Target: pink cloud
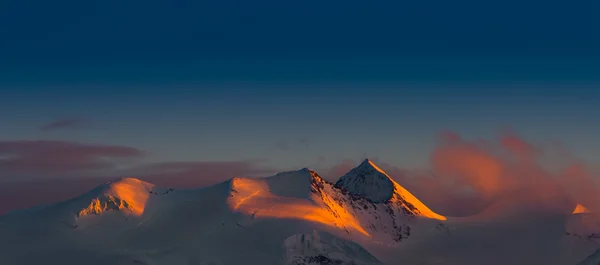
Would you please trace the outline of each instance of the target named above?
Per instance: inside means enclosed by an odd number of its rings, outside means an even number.
[[[408,170],[378,161],[380,167],[432,208],[444,214],[458,216],[471,215],[482,212],[489,214],[500,214],[504,212],[569,212],[576,203],[580,203],[591,209],[600,210],[600,188],[597,175],[589,170],[585,164],[561,149],[554,148],[556,144],[546,146],[526,141],[512,132],[507,133],[497,140],[478,139],[470,141],[453,132],[445,132],[440,136],[440,141],[431,154],[431,167],[423,171]],[[356,165],[357,161],[345,161],[330,168],[339,177],[352,167]]]
[[[563,169],[549,168],[542,158],[553,154],[556,150],[526,141],[510,131],[497,141],[468,141],[461,139],[457,139],[442,141],[434,151],[432,155],[432,169],[439,178],[446,182],[453,183],[454,188],[467,188],[473,191],[478,201],[483,201],[489,205],[493,204],[502,205],[503,209],[496,206],[494,210],[513,210],[518,207],[523,211],[549,211],[562,212],[569,211],[572,204],[581,202],[585,200],[590,207],[600,204],[589,199],[600,190],[594,177],[583,168],[576,166],[584,162],[573,159],[564,159],[555,163],[549,161],[555,165],[566,164]],[[442,197],[444,192],[434,192]]]
[[[34,141],[0,141],[0,176],[4,177],[33,174],[39,177],[50,175],[92,170],[110,169],[115,167],[118,163],[118,160],[140,157],[144,155],[143,151],[132,147],[109,145],[96,145],[62,141],[51,141],[38,140]]]
[[[71,118],[67,119],[62,119],[51,122],[40,126],[39,130],[42,131],[52,131],[62,129],[78,129],[83,128],[89,124],[89,120],[83,119],[74,118]]]

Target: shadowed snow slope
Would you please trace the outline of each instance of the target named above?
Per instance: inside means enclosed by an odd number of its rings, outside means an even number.
[[[580,238],[587,240],[591,242],[595,242],[600,243],[600,215],[592,213],[581,213],[579,214],[574,214],[570,216],[566,224],[566,231],[568,235]]]
[[[360,245],[346,240],[340,239],[330,234],[314,231],[310,234],[299,234],[288,237],[284,242],[285,254],[285,264],[295,265],[298,264],[315,264],[341,264],[370,265],[381,264],[378,260],[360,246]]]
[[[600,265],[600,250],[597,250],[596,252],[586,258],[586,259],[576,265]]]
[[[580,257],[600,248],[600,216],[593,213],[586,212],[584,213],[573,214],[567,218],[565,225],[565,233],[563,237],[563,243],[565,247],[564,252],[574,257]]]

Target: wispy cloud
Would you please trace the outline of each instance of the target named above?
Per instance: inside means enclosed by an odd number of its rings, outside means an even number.
[[[39,127],[39,130],[44,132],[51,131],[66,129],[78,129],[87,128],[88,125],[89,127],[90,121],[86,119],[76,118],[69,118],[67,119],[62,119],[51,122],[50,122]]]
[[[96,145],[62,141],[0,141],[0,215],[9,211],[67,199],[76,196],[93,188],[107,181],[124,176],[132,176],[165,187],[191,188],[212,185],[234,177],[254,177],[270,175],[280,171],[264,165],[262,160],[227,161],[175,161],[148,163],[144,164],[135,159],[145,156],[145,152],[132,147],[109,145]],[[129,159],[134,159],[133,163],[127,163]]]
[[[24,140],[20,141],[0,141],[0,178],[14,178],[20,176],[33,176],[40,177],[61,175],[86,171],[102,170],[116,168],[120,161],[143,156],[144,152],[138,149],[132,147],[112,145],[85,144],[76,142],[43,140]]]
[[[140,160],[146,155],[145,151],[133,147],[114,145],[88,144],[76,142],[44,140],[23,140],[21,141],[0,141],[0,181],[13,181],[73,177],[80,178],[104,176],[110,178],[125,175],[154,180],[169,186],[200,186],[212,184],[234,177],[251,177],[264,176],[277,172],[277,170],[264,165],[264,160],[220,161],[169,161],[145,163]]]
[[[135,174],[146,180],[159,185],[183,187],[200,187],[218,183],[236,177],[261,177],[276,173],[279,170],[264,165],[261,160],[246,160],[244,161],[185,161],[163,162],[148,164],[134,169]]]
[[[291,150],[295,148],[301,147],[305,148],[310,146],[312,142],[312,140],[306,137],[298,137],[300,138],[290,139],[282,139],[278,141],[274,144],[274,147],[281,150],[287,151]]]

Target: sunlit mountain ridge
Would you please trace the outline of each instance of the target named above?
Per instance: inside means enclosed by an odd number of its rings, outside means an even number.
[[[0,264],[42,264],[49,261],[53,264],[80,264],[83,258],[89,264],[292,264],[456,264],[457,260],[465,259],[461,264],[480,264],[482,259],[476,255],[468,257],[451,250],[453,246],[464,243],[462,238],[469,238],[490,231],[477,222],[443,216],[431,209],[397,182],[373,162],[367,159],[344,175],[334,184],[324,179],[315,171],[305,168],[262,178],[234,178],[213,186],[197,189],[177,189],[163,188],[135,178],[120,178],[106,183],[80,196],[63,202],[31,208],[0,217]],[[584,216],[592,216],[578,204],[566,230],[574,233],[593,234],[597,226]],[[565,259],[571,265],[585,256],[597,243],[570,235],[560,240],[561,234],[557,233],[557,239],[568,243],[566,250],[576,246],[582,253]],[[518,227],[519,231],[537,230],[536,227]]]

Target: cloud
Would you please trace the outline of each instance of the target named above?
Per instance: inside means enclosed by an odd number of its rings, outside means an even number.
[[[125,169],[118,170],[114,169],[110,171],[108,175],[101,175],[94,171],[72,177],[63,177],[57,178],[51,177],[32,179],[25,181],[2,183],[0,187],[0,215],[12,210],[30,207],[41,204],[51,203],[72,198],[92,189],[97,186],[118,177],[127,176],[135,177],[163,187],[186,188],[196,188],[216,184],[234,177],[254,177],[271,175],[282,170],[267,167],[262,165],[262,161],[254,160],[246,161],[203,161],[181,162],[163,162],[140,165]]]
[[[43,125],[39,127],[40,132],[41,131],[51,131],[63,129],[79,129],[84,128],[89,125],[89,120],[85,119],[71,118],[67,119],[62,119],[51,122]]]
[[[583,204],[593,211],[600,211],[600,191],[597,174],[589,170],[584,161],[579,160],[571,155],[558,143],[542,144],[526,141],[510,131],[497,139],[482,139],[468,140],[453,132],[444,132],[431,155],[430,167],[422,170],[402,168],[374,159],[376,163],[400,183],[436,211],[449,216],[465,216],[477,214],[495,214],[511,212],[566,212],[577,203]],[[257,160],[241,161],[180,161],[145,164],[130,163],[144,155],[143,151],[130,147],[106,145],[95,145],[61,141],[0,141],[0,180],[21,180],[27,177],[45,178],[72,177],[88,178],[95,176],[103,176],[108,179],[120,176],[134,176],[163,186],[186,187],[197,187],[211,185],[233,177],[246,177],[265,176],[289,169],[271,168]],[[361,161],[345,160],[328,168],[321,167],[316,170],[327,179],[335,181]]]
[[[131,147],[111,145],[96,145],[62,141],[0,141],[0,180],[18,180],[38,178],[51,178],[105,176],[109,178],[120,176],[132,176],[170,186],[177,186],[194,187],[212,184],[234,177],[248,177],[263,176],[277,172],[277,170],[263,166],[261,160],[233,161],[172,161],[140,164],[137,160],[145,155],[144,151]]]
[[[151,182],[158,185],[177,187],[200,187],[214,184],[236,177],[263,177],[280,171],[280,170],[264,166],[259,160],[247,160],[245,161],[202,161],[180,162],[163,162],[144,165],[136,169],[136,173],[140,178]]]
[[[13,210],[28,208],[38,205],[52,203],[73,198],[102,184],[111,179],[108,178],[93,178],[82,176],[78,178],[65,178],[37,179],[28,181],[10,182],[0,184],[0,215]]]
[[[283,140],[278,140],[274,145],[276,148],[287,151],[288,150],[290,149],[290,145],[289,141]]]
[[[300,138],[292,139],[293,140],[286,139],[282,139],[278,141],[274,144],[274,147],[281,150],[288,151],[294,148],[303,147],[305,148],[309,146],[312,142],[309,138],[303,137],[298,137]]]
[[[452,132],[443,132],[436,147],[430,157],[430,167],[424,170],[418,170],[402,168],[379,161],[374,161],[392,177],[436,211],[450,216],[523,214],[532,213],[566,213],[578,202],[593,210],[600,211],[600,187],[598,183],[598,175],[588,169],[584,162],[569,155],[562,146],[555,144],[539,144],[526,141],[513,132],[504,133],[499,139],[485,139],[467,140]],[[330,179],[336,179],[361,162],[346,160],[322,172]]]
[[[455,190],[459,188],[468,189],[478,200],[494,206],[489,209],[495,211],[514,210],[541,212],[560,212],[569,211],[572,203],[581,203],[595,207],[600,203],[591,199],[596,192],[600,191],[596,178],[582,166],[583,162],[569,162],[562,168],[555,168],[549,167],[566,161],[546,161],[542,159],[557,151],[547,146],[528,142],[509,131],[497,140],[488,140],[468,141],[461,138],[445,138],[437,147],[431,156],[432,168],[441,182],[449,183],[452,187],[446,191]]]
[[[37,140],[30,141],[24,140],[22,141],[0,141],[0,178],[14,178],[28,176],[40,177],[62,175],[73,173],[111,169],[116,168],[120,163],[130,159],[138,158],[144,155],[143,151],[131,147],[111,145],[97,145],[63,141]]]

